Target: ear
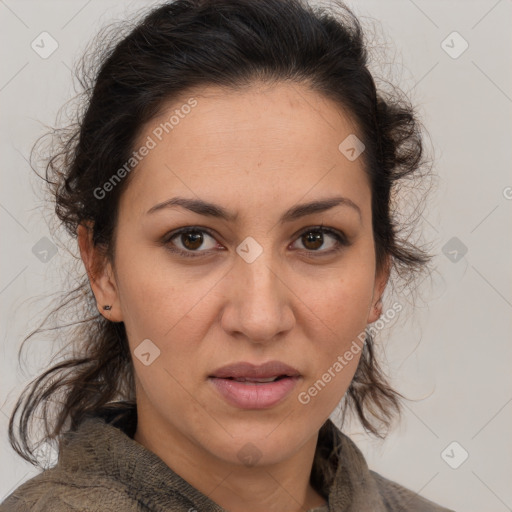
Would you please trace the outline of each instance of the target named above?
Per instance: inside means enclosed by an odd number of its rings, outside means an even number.
[[[383,305],[382,304],[382,297],[388,281],[390,273],[390,256],[388,255],[382,267],[378,273],[376,273],[372,301],[367,321],[367,323],[372,323],[378,320],[382,314]]]
[[[87,272],[92,291],[96,299],[98,310],[104,317],[113,322],[121,322],[122,318],[117,287],[112,266],[106,255],[103,247],[98,245],[95,246],[92,239],[93,231],[93,222],[86,222],[80,224],[77,229],[77,236],[81,257]],[[109,311],[103,308],[104,304],[110,306]]]

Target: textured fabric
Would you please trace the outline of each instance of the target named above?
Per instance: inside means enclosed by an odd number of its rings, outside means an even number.
[[[0,505],[0,512],[187,512],[226,512],[222,508],[189,484],[173,471],[155,454],[133,440],[137,419],[135,406],[118,403],[115,410],[106,409],[100,414],[86,418],[75,431],[67,432],[64,437],[57,464],[26,481],[11,493]],[[321,429],[312,471],[312,483],[327,499],[328,507],[318,507],[314,512],[453,512],[434,503],[368,469],[362,453],[352,441],[329,420]],[[335,457],[334,470],[331,480],[319,472],[318,460],[334,453],[341,453]],[[333,452],[333,442],[340,442],[340,452]]]

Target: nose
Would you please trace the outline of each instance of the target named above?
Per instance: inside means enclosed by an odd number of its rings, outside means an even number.
[[[253,262],[249,263],[240,258],[236,261],[235,266],[225,279],[227,302],[222,314],[221,325],[228,334],[259,344],[266,344],[290,331],[295,323],[295,317],[293,311],[293,301],[294,295],[281,268],[270,256],[270,251],[265,251]]]

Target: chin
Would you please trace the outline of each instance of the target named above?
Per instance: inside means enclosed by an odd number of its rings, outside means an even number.
[[[256,421],[250,422],[244,421],[241,425],[225,424],[222,437],[209,436],[205,448],[218,458],[230,463],[251,467],[276,464],[292,456],[307,440],[308,436],[303,434],[290,424],[285,426],[281,424],[282,419],[271,421],[266,421],[260,424]]]

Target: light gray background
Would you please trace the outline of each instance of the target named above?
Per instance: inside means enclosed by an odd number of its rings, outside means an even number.
[[[438,183],[425,216],[425,235],[434,241],[437,271],[421,291],[425,298],[414,311],[408,310],[382,339],[388,371],[396,388],[416,401],[406,403],[403,423],[384,441],[374,441],[353,421],[345,428],[364,453],[371,468],[417,492],[456,511],[512,511],[512,458],[511,427],[512,421],[511,342],[511,210],[512,206],[511,145],[511,16],[511,0],[450,1],[414,0],[347,2],[367,25],[377,19],[395,70],[401,72],[400,85],[411,95],[432,138]],[[114,19],[121,19],[147,3],[97,0],[81,1],[0,0],[1,52],[2,69],[0,79],[2,185],[0,195],[1,250],[0,261],[1,340],[0,437],[0,501],[17,486],[38,472],[12,452],[7,440],[7,418],[23,386],[48,365],[50,353],[57,348],[51,341],[29,341],[26,370],[19,370],[17,355],[21,339],[41,320],[43,301],[32,300],[42,294],[67,289],[63,267],[70,260],[62,248],[45,264],[32,251],[42,237],[53,237],[45,223],[41,187],[26,162],[34,140],[45,131],[43,124],[53,125],[58,110],[73,94],[70,67],[99,28]],[[56,52],[43,60],[30,45],[45,30],[59,43]],[[442,248],[455,236],[467,247],[467,254],[444,254]],[[470,456],[456,470],[449,466],[460,462],[465,450]],[[464,53],[453,59],[464,43],[460,36],[470,45]]]

